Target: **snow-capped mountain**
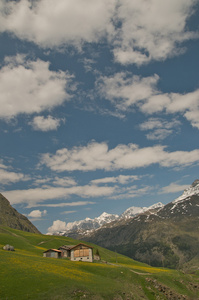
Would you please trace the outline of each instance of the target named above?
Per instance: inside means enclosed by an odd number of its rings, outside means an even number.
[[[100,215],[100,216],[93,219],[89,218],[87,218],[83,220],[71,222],[67,223],[66,229],[64,230],[65,231],[53,233],[56,235],[61,235],[68,236],[76,238],[79,234],[88,234],[97,229],[98,229],[104,225],[108,224],[114,221],[117,221],[126,220],[134,217],[149,210],[160,209],[164,206],[163,204],[159,202],[159,203],[153,205],[149,207],[134,207],[134,206],[129,208],[123,213],[120,216],[115,214],[110,214],[105,212]]]
[[[176,202],[182,201],[194,195],[199,195],[199,180],[197,180],[199,179],[195,180],[189,188],[184,190],[183,194],[175,200],[174,199],[173,203],[178,203]]]
[[[149,210],[158,209],[158,208],[160,209],[165,206],[160,202],[157,203],[149,207],[134,207],[134,206],[129,208],[123,213],[120,215],[120,219],[127,219],[132,218],[138,215],[139,214],[143,213]]]
[[[157,209],[147,210],[134,217],[121,220],[117,220],[113,223],[108,224],[94,231],[89,235],[80,237],[84,240],[91,242],[103,247],[113,250],[137,260],[157,266],[166,266],[170,268],[174,268],[182,266],[183,264],[193,260],[196,256],[198,260],[199,238],[199,180],[195,180],[189,188],[184,191],[182,195],[173,201],[161,207],[161,203]],[[137,208],[129,208],[127,212],[138,213]]]
[[[93,219],[89,218],[87,218],[83,220],[71,222],[68,223],[65,231],[57,233],[56,234],[68,236],[72,236],[78,233],[85,232],[83,233],[89,232],[98,228],[99,228],[105,224],[112,222],[119,218],[119,216],[114,214],[109,214],[105,212],[100,215],[100,216]]]
[[[195,180],[189,188],[185,190],[184,191],[182,195],[170,203],[169,203],[159,210],[158,215],[160,217],[167,218],[171,218],[175,217],[180,218],[183,216],[189,217],[192,216],[199,216],[199,180]]]

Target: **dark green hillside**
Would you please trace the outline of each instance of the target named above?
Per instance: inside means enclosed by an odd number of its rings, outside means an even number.
[[[98,300],[105,299],[109,300],[134,299],[155,299],[183,299],[190,300],[199,298],[199,278],[197,274],[184,274],[178,271],[151,267],[145,264],[139,263],[127,257],[91,244],[94,248],[94,253],[98,250],[102,258],[101,262],[88,263],[84,262],[73,262],[68,259],[62,259],[46,258],[42,257],[42,252],[49,248],[56,248],[64,244],[78,244],[79,241],[64,237],[52,236],[31,233],[0,226],[0,280],[1,284],[0,293],[0,299],[12,300],[35,299],[41,300],[88,299]],[[15,251],[6,251],[2,249],[5,244],[9,244],[15,246]]]
[[[114,251],[117,251],[132,258],[149,264],[153,266],[159,266],[173,268],[182,268],[185,263],[191,262],[199,253],[199,219],[192,217],[182,219],[177,221],[175,220],[153,220],[153,222],[144,222],[144,216],[141,216],[139,220],[133,219],[127,224],[120,226],[116,226],[110,229],[106,228],[100,230],[94,235],[88,238],[95,243]]]
[[[199,195],[191,195],[193,196],[188,196],[184,199],[176,202],[172,202],[166,205],[158,211],[148,211],[135,217],[130,219],[108,224],[94,232],[82,238],[86,241],[91,241],[94,243],[115,251],[115,250],[136,260],[147,263],[153,266],[173,268],[184,268],[184,265],[189,266],[199,254]]]
[[[0,225],[7,226],[16,229],[30,232],[35,233],[40,233],[36,227],[23,215],[19,213],[12,207],[7,199],[0,193]]]

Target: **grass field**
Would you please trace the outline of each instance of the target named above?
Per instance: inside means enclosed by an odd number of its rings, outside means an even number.
[[[193,274],[185,274],[179,271],[160,268],[155,268],[135,261],[119,254],[91,244],[94,248],[94,253],[98,248],[102,261],[100,262],[89,263],[83,262],[73,262],[67,259],[44,258],[42,252],[50,248],[57,248],[62,245],[78,244],[78,241],[63,237],[41,235],[33,234],[4,227],[0,227],[0,300],[45,299],[53,300],[70,299],[91,299],[96,300],[105,299],[109,300],[130,299],[174,299],[176,298],[168,298],[168,295],[179,296],[176,299],[199,299],[199,278],[197,271]],[[7,251],[2,249],[5,244],[13,245],[15,248],[15,252]],[[180,298],[182,294],[186,298]]]

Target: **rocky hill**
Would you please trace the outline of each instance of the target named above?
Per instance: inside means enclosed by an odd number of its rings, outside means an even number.
[[[40,233],[36,227],[23,215],[19,213],[12,207],[7,199],[1,194],[0,195],[0,225],[5,226],[11,227],[11,228],[29,232],[34,233]]]
[[[99,245],[126,255],[137,260],[148,263],[154,266],[162,266],[174,268],[181,267],[185,264],[195,259],[199,254],[199,180],[196,180],[179,198],[161,208],[157,208],[146,211],[130,219],[124,220],[119,220],[112,223],[108,224],[97,230],[88,236],[80,237],[87,241],[91,241]]]

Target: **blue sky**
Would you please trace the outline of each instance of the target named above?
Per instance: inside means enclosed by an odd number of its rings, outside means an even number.
[[[131,206],[148,206],[160,201],[165,204],[176,198],[198,177],[199,159],[199,11],[199,2],[194,0],[121,0],[103,0],[99,1],[87,0],[68,0],[8,1],[0,0],[0,135],[1,139],[0,180],[1,192],[19,212],[25,214],[42,233],[47,233],[49,226],[55,230],[63,230],[68,222],[79,220],[89,217],[94,218],[105,212],[119,214]]]

